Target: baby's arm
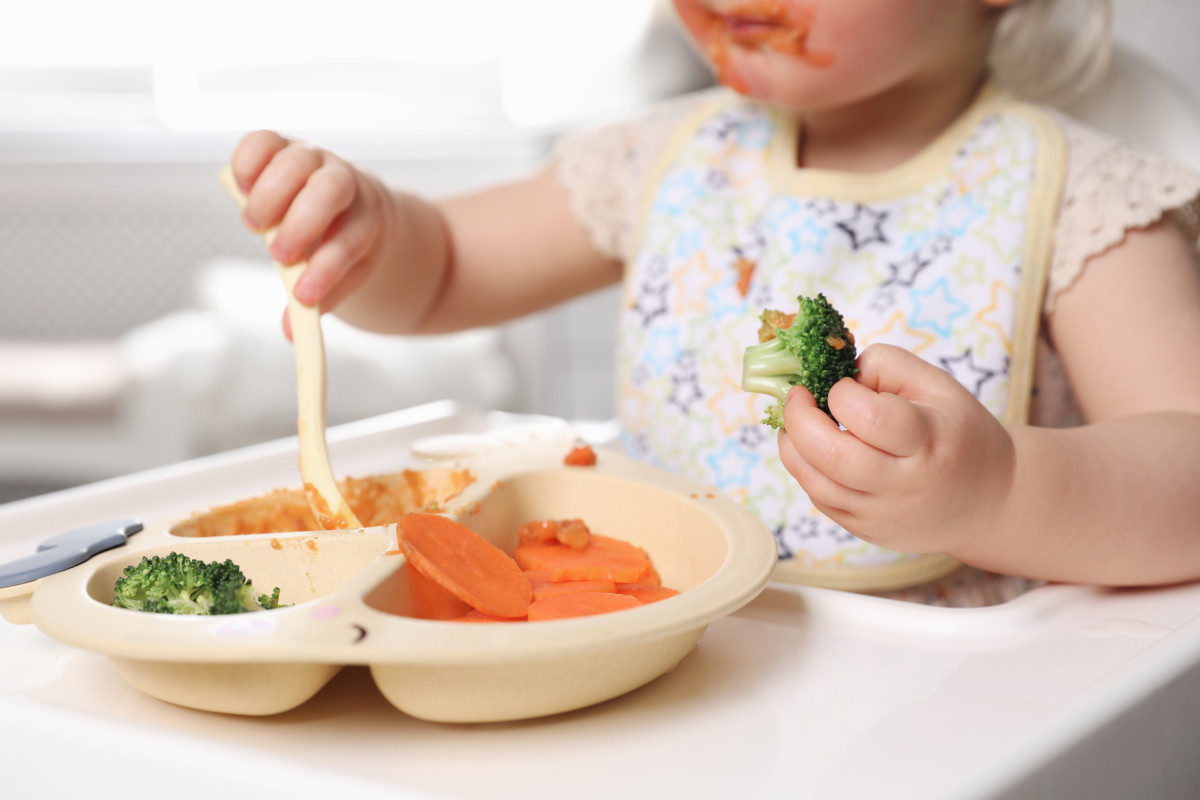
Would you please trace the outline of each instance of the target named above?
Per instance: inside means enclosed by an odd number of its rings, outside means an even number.
[[[1075,429],[1005,428],[945,373],[896,348],[872,347],[863,353],[859,381],[842,380],[829,395],[830,408],[847,430],[839,431],[802,390],[794,390],[784,417],[788,434],[780,436],[780,457],[819,507],[853,533],[896,550],[944,552],[985,569],[1053,580],[1121,585],[1159,584],[1200,578],[1200,307],[1200,277],[1185,241],[1173,223],[1161,222],[1146,230],[1131,232],[1120,246],[1092,259],[1076,284],[1060,296],[1050,330],[1089,424]]]
[[[232,166],[240,187],[248,195],[243,220],[254,231],[279,225],[272,249],[273,258],[285,264],[307,261],[306,270],[294,289],[298,301],[333,311],[357,326],[378,332],[409,333],[441,332],[502,322],[619,280],[621,265],[602,257],[571,213],[566,194],[550,167],[530,178],[437,203],[386,187],[379,179],[328,152],[262,130],[244,138],[233,153]]]
[[[1077,283],[1058,297],[1050,331],[1088,423],[1084,428],[1059,431],[1028,428],[1013,431],[1019,454],[1014,497],[1030,499],[1029,508],[1014,508],[1016,526],[1040,517],[1044,532],[1060,531],[1064,559],[1095,581],[1110,583],[1166,582],[1200,578],[1200,384],[1200,275],[1188,244],[1173,221],[1165,220],[1143,231],[1130,231],[1122,245],[1091,259]]]

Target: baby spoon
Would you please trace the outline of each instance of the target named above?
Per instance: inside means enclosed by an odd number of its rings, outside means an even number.
[[[293,288],[304,267],[303,263],[289,266],[274,262],[286,289],[288,309],[295,355],[298,398],[298,413],[299,467],[308,504],[322,528],[327,530],[361,527],[360,522],[339,490],[330,464],[325,436],[326,418],[326,384],[324,348],[318,307],[303,305],[294,299]],[[244,207],[246,199],[238,187],[230,167],[226,166],[220,172],[220,183],[240,207]],[[268,247],[274,239],[276,229],[272,228],[261,234]]]
[[[128,537],[142,530],[143,524],[134,518],[94,524],[56,535],[40,543],[35,554],[4,564],[0,564],[0,589],[33,581],[65,570],[82,563],[98,553],[125,544]]]

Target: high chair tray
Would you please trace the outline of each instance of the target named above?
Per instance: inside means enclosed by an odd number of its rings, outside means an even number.
[[[157,700],[125,683],[107,656],[59,642],[32,625],[0,624],[0,754],[6,796],[109,796],[168,780],[184,797],[210,794],[233,783],[247,796],[410,798],[527,798],[549,793],[577,798],[803,798],[1196,797],[1200,779],[1193,748],[1200,733],[1200,586],[1128,592],[1048,585],[1004,605],[975,609],[935,608],[840,592],[772,583],[751,603],[709,625],[698,645],[671,674],[597,706],[529,720],[465,725],[421,720],[386,702],[367,665],[345,665],[313,697],[290,711],[264,716],[199,711]],[[56,532],[109,518],[168,519],[296,483],[294,438],[0,506],[0,562],[18,558]],[[340,474],[370,474],[418,465],[411,443],[430,436],[483,430],[485,415],[441,402],[330,430],[330,457]]]

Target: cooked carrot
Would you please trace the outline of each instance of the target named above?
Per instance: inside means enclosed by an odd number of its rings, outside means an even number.
[[[533,602],[562,594],[585,592],[597,592],[612,593],[616,591],[616,582],[605,580],[581,580],[577,581],[547,581],[531,582],[533,590]]]
[[[597,460],[595,451],[589,446],[585,445],[581,445],[570,450],[564,458],[563,465],[570,466],[591,466],[596,464]]]
[[[407,578],[411,603],[411,615],[420,619],[437,620],[456,619],[472,610],[468,604],[437,582],[427,577],[410,563],[406,562],[404,568]]]
[[[651,563],[644,549],[624,540],[602,535],[593,535],[588,542],[595,549],[602,552],[610,553],[616,556],[625,556],[639,558],[647,564]]]
[[[502,618],[488,615],[475,609],[471,609],[460,616],[453,618],[453,621],[460,622],[509,622],[524,621],[524,618]]]
[[[523,572],[532,585],[539,583],[545,583],[554,581],[553,573],[549,570],[537,569],[523,569]]]
[[[557,541],[565,545],[578,549],[585,547],[590,539],[590,531],[586,524],[580,519],[566,519],[564,520],[540,520],[527,523],[520,528],[518,532],[520,542],[548,542]]]
[[[572,548],[579,549],[586,547],[590,540],[591,531],[581,519],[568,519],[560,522],[556,535],[559,542]]]
[[[647,570],[636,582],[640,584],[649,585],[661,586],[661,578],[653,565],[650,565]]]
[[[678,595],[678,591],[659,585],[639,583],[619,583],[615,585],[614,591],[619,594],[625,594],[636,598],[643,603],[650,603]]]
[[[524,617],[532,598],[532,590],[529,581],[513,559],[468,527],[446,517],[427,513],[411,513],[400,518],[398,543],[408,561],[419,571],[477,610],[493,616],[509,618]]]
[[[626,542],[595,534],[590,536],[589,545],[579,550],[558,543],[526,542],[518,545],[514,557],[522,570],[546,570],[553,581],[578,580],[608,580],[626,583],[649,582],[643,579],[653,567],[644,550]]]
[[[633,596],[614,593],[592,592],[564,594],[536,601],[530,604],[528,611],[528,620],[532,622],[557,619],[562,619],[599,614],[639,607],[643,604]]]
[[[518,533],[519,542],[546,542],[557,541],[558,522],[552,520],[539,520],[526,523],[519,528]]]

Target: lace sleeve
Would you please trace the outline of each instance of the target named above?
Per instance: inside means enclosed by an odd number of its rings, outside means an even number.
[[[1101,254],[1122,241],[1127,230],[1146,227],[1171,212],[1184,222],[1185,230],[1196,230],[1194,203],[1200,192],[1200,175],[1169,159],[1146,153],[1124,144],[1115,144],[1092,158],[1084,171],[1069,181],[1061,206],[1046,293],[1045,312],[1052,313],[1056,297],[1071,286],[1080,275],[1088,258]]]
[[[629,195],[638,123],[628,122],[566,137],[555,148],[555,166],[558,179],[567,192],[572,214],[585,228],[598,251],[609,259],[624,259],[630,234]]]
[[[597,250],[607,258],[626,261],[631,255],[636,214],[648,175],[678,124],[693,113],[699,103],[710,102],[711,92],[698,92],[668,102],[639,118],[567,136],[555,146],[554,167],[559,180],[567,192],[573,216],[584,226]]]

